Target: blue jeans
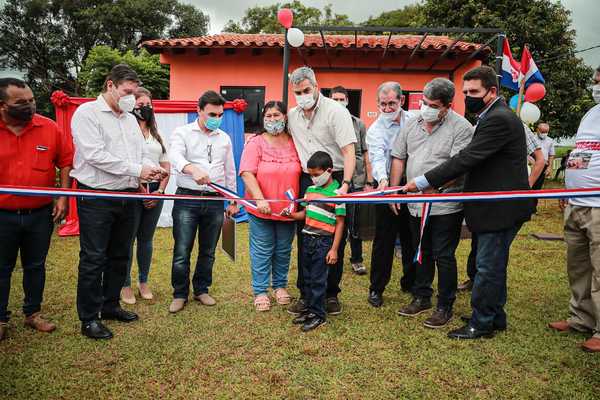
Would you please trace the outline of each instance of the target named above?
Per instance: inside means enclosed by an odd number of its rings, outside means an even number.
[[[330,266],[326,262],[326,256],[333,244],[333,236],[322,236],[303,234],[302,261],[302,268],[304,279],[305,299],[309,312],[313,313],[323,319],[326,319],[325,301],[328,282],[328,274]]]
[[[249,245],[249,249],[251,261],[252,283],[252,287],[254,295],[266,294],[270,284],[272,274],[272,285],[273,289],[286,288],[288,283],[288,276],[292,243],[295,230],[295,224],[288,222],[282,222],[265,219],[249,215],[249,228],[250,232]]]
[[[506,327],[507,317],[503,307],[507,300],[507,269],[509,258],[510,246],[521,226],[521,224],[501,231],[477,233],[476,272],[474,284],[472,291],[471,304],[473,312],[470,325],[481,330],[489,330]]]
[[[53,207],[47,206],[26,214],[17,214],[16,212],[0,210],[0,322],[8,322],[10,313],[7,309],[11,285],[11,276],[17,260],[18,253],[20,253],[23,275],[22,285],[24,293],[23,312],[26,317],[40,311],[45,283],[45,262],[49,248],[53,225],[51,213]]]
[[[153,250],[153,238],[163,206],[163,201],[159,201],[155,207],[147,210],[140,201],[138,205],[139,210],[136,216],[135,224],[136,236],[136,255],[138,267],[138,277],[139,283],[147,283],[152,260]],[[128,264],[126,278],[124,286],[127,287],[131,286],[131,269],[133,257],[133,245],[132,243],[131,253]]]
[[[223,201],[202,200],[198,201],[186,200],[175,200],[172,213],[173,221],[174,252],[172,266],[172,285],[174,290],[173,297],[188,299],[190,281],[189,277],[190,269],[190,258],[197,231],[199,250],[192,282],[194,296],[209,292],[208,289],[212,283],[212,270],[215,258],[215,250],[220,234],[224,217]],[[176,192],[180,194],[188,194],[180,188]]]

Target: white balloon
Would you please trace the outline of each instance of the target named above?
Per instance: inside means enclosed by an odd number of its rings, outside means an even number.
[[[529,102],[524,102],[521,108],[520,114],[521,120],[526,123],[531,124],[537,122],[541,116],[541,112],[539,108],[534,104]]]
[[[288,31],[287,35],[287,39],[289,43],[292,47],[300,47],[304,42],[304,34],[300,29],[296,28],[290,28]]]

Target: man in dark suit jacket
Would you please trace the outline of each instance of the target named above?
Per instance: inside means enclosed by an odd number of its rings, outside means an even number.
[[[478,120],[472,142],[455,156],[446,162],[408,183],[403,189],[408,192],[441,187],[466,173],[464,192],[475,192],[523,190],[529,189],[527,172],[525,136],[522,122],[507,106],[504,100],[498,96],[498,80],[493,68],[482,66],[471,70],[463,76],[463,90],[467,111],[477,114]],[[478,235],[477,260],[477,272],[471,297],[472,315],[465,326],[448,333],[449,338],[472,339],[484,336],[491,337],[497,331],[506,329],[506,314],[503,309],[507,298],[507,268],[510,246],[523,223],[529,219],[532,212],[532,200],[466,202],[464,208],[465,219],[470,230]]]

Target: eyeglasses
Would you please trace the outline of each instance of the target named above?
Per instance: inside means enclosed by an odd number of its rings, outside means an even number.
[[[212,163],[212,144],[208,144],[210,145],[207,145],[207,150],[208,162],[211,163]]]

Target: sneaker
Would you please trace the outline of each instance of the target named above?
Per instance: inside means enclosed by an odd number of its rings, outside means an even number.
[[[331,297],[326,299],[326,310],[327,314],[332,315],[338,315],[342,313],[342,307],[337,297]]]
[[[418,298],[414,298],[412,302],[408,305],[400,309],[398,312],[399,315],[404,316],[412,317],[420,314],[432,308],[431,301],[428,299]]]
[[[121,302],[122,300],[125,304],[132,305],[136,303],[136,299],[132,288],[130,287],[123,287],[120,294]]]
[[[50,333],[56,329],[56,325],[48,321],[42,317],[40,312],[37,312],[25,318],[24,325],[31,328],[41,332]]]
[[[293,315],[298,316],[304,313],[308,310],[305,302],[304,299],[300,298],[293,304],[291,306],[287,308],[287,312]]]
[[[202,294],[194,296],[194,300],[198,301],[202,304],[206,306],[212,306],[216,305],[216,300],[213,298],[207,293],[202,293]]]
[[[321,318],[317,316],[312,317],[314,318],[309,319],[302,325],[301,330],[304,332],[308,332],[316,329],[326,324],[326,320]]]
[[[451,310],[437,308],[432,314],[429,318],[424,321],[424,326],[433,329],[440,328],[448,324],[451,319],[453,314]]]
[[[182,298],[174,298],[171,303],[169,307],[169,312],[172,313],[176,313],[182,310],[187,302],[187,300]]]
[[[309,320],[317,316],[313,313],[309,313],[307,312],[302,314],[301,314],[292,320],[292,322],[294,325],[298,325],[306,323]]]
[[[7,322],[0,322],[0,341],[1,341],[7,338],[9,326]]]
[[[351,264],[353,272],[357,275],[365,275],[367,272],[366,267],[360,262],[358,263],[353,263]]]

